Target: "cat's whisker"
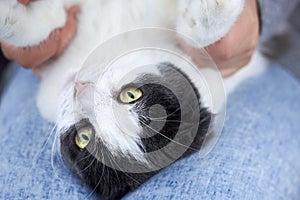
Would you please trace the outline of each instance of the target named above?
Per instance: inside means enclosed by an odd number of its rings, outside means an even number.
[[[53,125],[49,125],[49,126],[48,130],[52,129],[51,130],[46,139],[43,143],[42,147],[41,147],[39,152],[37,152],[37,153],[33,160],[35,161],[33,162],[37,162],[38,159],[41,154],[46,147],[46,146],[49,142],[51,137],[55,131],[56,125],[52,126]]]
[[[96,191],[96,190],[98,187],[100,183],[104,172],[104,167],[102,171],[101,177],[98,182],[95,186],[96,187],[92,188],[92,190],[86,197],[86,199],[89,199]],[[95,157],[91,163],[95,162],[99,162],[98,161]]]
[[[170,120],[166,118],[148,118],[152,121],[161,122],[177,122],[181,123],[183,121],[179,120]],[[145,116],[140,116],[143,117],[147,117]]]
[[[51,151],[51,166],[55,174],[57,171],[55,165],[60,164],[58,163],[62,163],[62,166],[64,166],[64,160],[63,162],[62,157],[59,150],[59,135],[57,130],[56,132],[52,146]],[[56,155],[59,160],[57,161],[55,161],[55,157]]]
[[[202,118],[201,119],[199,123],[203,123],[202,122],[207,120],[210,119],[211,121],[212,117],[213,116],[206,116]]]
[[[180,107],[178,108],[172,112],[165,116],[163,117],[167,117],[166,118],[171,116],[175,113],[179,111],[180,111]]]
[[[142,184],[140,182],[131,176],[130,176],[126,173],[124,173],[126,176],[130,178],[134,181],[139,184]],[[117,164],[114,160],[115,159],[111,158],[111,162],[115,162],[115,163],[118,167],[119,172],[120,171],[123,171],[121,166]],[[114,171],[116,171],[115,168],[114,169],[113,167]]]
[[[96,151],[95,149],[95,152],[91,153],[91,155],[87,155],[87,156],[77,161],[76,160],[76,164],[77,164],[85,160],[85,159],[89,159],[89,158],[93,157],[93,161],[91,162],[90,163],[90,164],[81,170],[79,171],[82,172],[83,172],[87,170],[87,168],[88,170],[90,166],[91,167],[94,161],[95,160],[98,158],[91,156],[94,155]]]
[[[96,150],[92,151],[94,152],[89,152],[89,154],[84,157],[80,158],[82,159],[76,160],[75,164],[78,164],[83,161],[91,157],[95,154]]]
[[[169,142],[174,142],[174,143],[187,148],[195,151],[198,151],[198,149],[193,148],[189,146],[187,146],[176,141],[162,134],[161,133],[150,126],[142,122],[140,123],[142,123],[149,128],[158,134],[167,139],[171,141]]]
[[[86,199],[89,199],[91,196],[92,195],[96,192],[96,190],[98,187],[100,183],[104,173],[106,172],[104,172],[105,168],[103,166],[102,171],[102,173],[99,179],[99,180],[95,186],[89,194],[89,195],[86,196]],[[99,155],[98,157],[98,152],[96,152],[96,154],[95,159],[90,163],[96,162],[100,162],[97,158],[96,160],[96,156],[98,159]],[[103,152],[102,151],[102,156],[103,156]],[[102,162],[103,164],[103,159]],[[105,157],[101,157],[103,158]]]
[[[111,158],[111,157],[109,154],[107,155],[110,162],[112,166],[112,168],[114,172],[116,175],[117,179],[120,185],[120,180],[117,172],[116,171],[114,163],[117,165],[117,162],[116,164],[113,158]]]
[[[176,123],[180,123],[182,126],[184,124],[186,126],[191,125],[191,126],[195,125],[195,123],[188,121],[173,120],[152,120],[151,118],[151,121],[156,122],[165,122]]]
[[[142,4],[137,0],[130,2],[109,1],[105,2],[94,0],[87,1],[79,0],[80,11],[77,15],[77,30],[72,41],[59,58],[45,64],[42,70],[42,76],[37,102],[42,115],[56,124],[49,128],[50,135],[45,135],[35,159],[35,164],[41,159],[47,147],[51,148],[51,166],[55,174],[62,171],[67,172],[64,168],[68,164],[93,189],[87,198],[96,192],[112,199],[120,199],[126,189],[133,190],[157,172],[136,174],[136,167],[143,166],[154,170],[161,162],[155,157],[153,161],[146,150],[169,145],[185,150],[192,149],[196,151],[201,148],[203,139],[210,130],[210,111],[203,110],[204,117],[197,118],[201,108],[210,103],[201,100],[215,100],[209,90],[218,86],[216,80],[213,87],[208,87],[211,82],[208,77],[197,75],[192,58],[178,46],[178,40],[192,46],[201,48],[217,41],[224,36],[240,14],[243,5],[242,0],[236,0],[230,3],[223,0],[191,0],[187,1],[171,0],[160,1],[146,0]],[[61,26],[70,18],[65,8],[77,5],[78,1],[62,0],[58,1],[38,0],[33,6],[25,7],[13,1],[0,1],[0,11],[7,10],[8,12],[0,12],[0,23],[4,21],[4,38],[0,32],[0,38],[16,46],[34,46],[49,38],[49,33]],[[123,89],[128,86],[133,88],[125,92],[129,99],[121,100]],[[56,13],[53,17],[45,19],[37,16],[52,16],[51,13]],[[127,173],[127,163],[134,169]],[[165,27],[165,29],[157,28],[137,28],[142,27]],[[36,31],[35,24],[39,24],[39,31]],[[202,64],[209,66],[214,62]],[[96,49],[96,44],[102,44]],[[169,148],[172,152],[178,150]],[[117,23],[118,29],[114,28]]]
[[[54,134],[54,138],[51,149],[51,166],[55,174],[57,171],[55,165],[56,165],[60,163],[62,164],[59,166],[65,166],[65,162],[64,162],[61,154],[60,153],[60,134],[63,130],[64,132],[66,128],[62,128],[58,129],[58,125],[59,123],[63,118],[63,116],[61,114],[57,119],[53,128],[53,130],[52,134]],[[66,106],[64,103],[61,108],[61,110],[65,110]],[[56,155],[58,159],[58,162],[54,160]]]

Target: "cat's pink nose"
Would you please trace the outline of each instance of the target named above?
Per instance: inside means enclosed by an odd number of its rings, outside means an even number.
[[[75,96],[78,97],[82,92],[83,94],[83,92],[87,87],[91,86],[91,83],[89,82],[75,82]]]
[[[19,3],[25,5],[23,6],[27,6],[30,2],[32,0],[17,0]]]

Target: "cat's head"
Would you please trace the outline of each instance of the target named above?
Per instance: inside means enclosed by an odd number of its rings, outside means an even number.
[[[0,40],[4,40],[11,44],[21,47],[37,45],[48,37],[51,32],[56,28],[61,27],[65,24],[66,18],[66,14],[63,0],[47,1],[49,0],[35,0],[31,1],[27,4],[20,0],[4,0],[0,2]]]
[[[71,114],[74,121],[65,128],[61,129],[60,146],[62,155],[69,165],[83,180],[105,198],[112,199],[118,198],[137,187],[163,168],[182,157],[199,149],[209,129],[212,114],[203,105],[199,87],[195,85],[190,74],[188,75],[176,65],[185,65],[169,57],[149,53],[145,56],[137,54],[133,57],[127,56],[124,61],[114,62],[111,67],[99,73],[88,71],[88,76],[83,72],[77,79],[71,89],[74,100],[71,106],[73,110]],[[95,80],[91,74],[97,74]],[[143,65],[148,61],[153,64]],[[96,65],[92,68],[97,69]]]

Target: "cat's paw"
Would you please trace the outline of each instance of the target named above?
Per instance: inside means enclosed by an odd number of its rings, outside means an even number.
[[[62,0],[50,1],[46,0],[40,1],[32,1],[29,5],[25,6],[17,2],[17,0],[7,0],[3,1],[0,1],[0,40],[4,40],[18,47],[33,46],[37,45],[41,42],[44,41],[55,28],[61,27],[65,24],[66,20],[66,14],[63,1]]]
[[[196,42],[192,44],[187,40],[188,44],[197,47],[204,47],[209,45],[217,41],[226,35],[226,34],[234,24],[238,17],[241,13],[244,7],[245,0],[181,0],[179,4],[179,14],[177,22],[177,31],[189,37]]]

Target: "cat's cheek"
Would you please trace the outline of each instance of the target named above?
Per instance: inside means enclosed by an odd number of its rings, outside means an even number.
[[[137,160],[144,161],[143,154],[139,146],[141,142],[140,138],[142,131],[137,114],[131,110],[128,106],[115,102],[110,105],[107,104],[108,100],[103,104],[98,104],[94,111],[96,116],[96,121],[92,120],[95,128],[96,135],[103,143],[107,144],[107,147],[112,154],[121,155],[125,157],[130,155],[135,157]]]

